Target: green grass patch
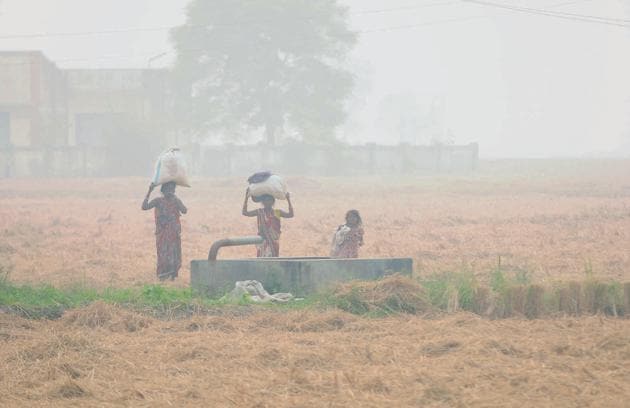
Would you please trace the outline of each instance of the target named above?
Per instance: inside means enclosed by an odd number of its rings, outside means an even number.
[[[29,318],[58,318],[68,309],[79,308],[98,301],[120,306],[159,317],[174,317],[206,312],[219,307],[256,307],[281,311],[300,310],[319,310],[335,308],[359,315],[370,317],[378,317],[399,313],[421,314],[437,310],[447,312],[467,311],[491,318],[522,317],[531,319],[548,316],[567,315],[574,316],[600,314],[615,316],[630,316],[630,283],[607,282],[595,279],[591,276],[581,282],[559,282],[549,285],[532,284],[520,274],[510,275],[497,268],[489,272],[488,285],[480,285],[473,271],[452,272],[436,274],[417,280],[396,275],[372,282],[351,282],[340,285],[335,290],[284,303],[255,303],[246,296],[240,299],[232,299],[228,296],[221,298],[210,298],[189,289],[152,284],[129,288],[111,288],[97,289],[78,285],[59,288],[48,285],[15,284],[6,279],[0,279],[0,308],[14,312]]]
[[[224,303],[216,299],[195,295],[190,289],[170,287],[155,284],[131,288],[113,288],[97,289],[88,287],[76,286],[58,288],[48,285],[14,284],[5,280],[0,283],[0,306],[12,310],[17,311],[29,317],[55,317],[65,310],[84,306],[96,301],[102,301],[107,303],[140,310],[152,309],[164,311],[176,308],[212,307]]]
[[[460,310],[475,311],[475,302],[478,286],[477,281],[473,273],[469,271],[463,272],[449,272],[432,275],[420,280],[420,284],[424,289],[431,305],[439,309],[450,312]]]

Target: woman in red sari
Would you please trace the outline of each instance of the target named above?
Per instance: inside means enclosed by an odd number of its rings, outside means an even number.
[[[182,202],[175,194],[176,183],[172,182],[161,185],[162,197],[155,198],[149,202],[149,198],[151,193],[156,186],[151,184],[148,192],[142,204],[142,210],[146,210],[155,209],[157,260],[157,275],[160,280],[174,280],[177,276],[182,263],[181,254],[181,233],[180,214],[187,214],[187,209]]]
[[[264,195],[259,198],[261,203],[263,204],[263,208],[251,211],[248,210],[248,201],[250,197],[249,188],[246,193],[242,214],[248,217],[257,217],[258,233],[264,240],[257,248],[257,257],[279,257],[280,250],[281,218],[293,218],[294,212],[290,198],[290,193],[286,194],[288,205],[288,212],[274,208],[275,198],[269,195]]]

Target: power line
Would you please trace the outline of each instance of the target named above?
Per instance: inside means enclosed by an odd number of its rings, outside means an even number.
[[[405,25],[358,31],[358,33],[363,34],[394,31],[411,29],[420,28],[428,26],[437,25],[444,23],[452,23],[484,18],[488,18],[488,15],[475,15],[477,16],[472,16],[427,22],[423,23]],[[577,0],[575,1],[552,4],[549,8],[556,8],[588,1],[593,1],[591,0]],[[472,0],[459,0],[464,2],[479,3],[488,3],[486,2],[479,2]],[[615,24],[609,24],[615,26],[630,27],[630,25],[622,24],[617,24],[615,21]],[[504,5],[509,7],[509,9],[516,8],[520,9],[523,7]],[[562,12],[556,12],[548,11],[548,13],[564,13]],[[533,9],[525,8],[529,11]],[[630,22],[630,20],[623,20]],[[572,14],[571,12],[566,14]],[[596,22],[594,21],[589,21],[590,22]]]
[[[41,33],[0,35],[0,40],[13,39],[30,39],[39,38],[62,37],[69,37],[90,36],[97,35],[116,34],[134,32],[166,31],[176,27],[170,26],[164,26],[162,27],[138,28],[112,29],[96,31],[72,32]]]
[[[396,26],[379,28],[375,29],[356,31],[357,34],[367,34],[401,30],[425,27],[443,24],[462,22],[476,19],[487,18],[487,15],[478,15],[472,16],[440,20],[426,22],[418,24]],[[141,57],[144,55],[135,55],[131,54],[124,56],[125,55],[88,58],[72,58],[55,60],[55,63],[74,62],[78,62],[105,59],[115,59],[128,57],[131,58]],[[11,65],[29,65],[31,62],[16,62],[12,63],[8,62],[9,63],[0,63],[0,66]],[[201,48],[199,49],[192,49],[186,50],[187,52],[202,51],[206,50]],[[156,54],[149,54],[144,57],[152,57]],[[168,51],[161,54],[169,54],[174,51]]]
[[[580,3],[591,2],[594,0],[574,0],[576,1],[571,1],[560,3],[555,4],[547,7],[548,8],[552,8],[563,7],[571,5],[579,4]]]
[[[630,24],[630,20],[585,15],[524,7],[478,0],[460,0],[458,1],[451,1],[412,5],[389,8],[358,11],[349,13],[349,15],[361,15],[380,14],[421,9],[423,8],[454,5],[463,2],[527,13],[548,16],[576,21],[581,21],[606,24],[615,26],[626,27]],[[158,26],[156,27],[137,27],[77,32],[67,32],[20,34],[12,34],[0,35],[0,40],[45,38],[58,37],[74,37],[121,34],[133,32],[152,32],[167,31],[180,26]],[[449,23],[481,18],[486,16],[472,16],[424,23],[357,31],[361,34],[366,33],[383,32],[416,28],[444,23]],[[211,25],[199,25],[191,27],[200,28],[242,26],[246,22],[226,23]],[[549,6],[552,8],[565,6],[592,0],[576,0],[578,1],[565,2]],[[311,16],[303,20],[313,20]]]
[[[81,37],[99,35],[121,34],[133,32],[152,32],[167,31],[181,26],[158,26],[156,27],[136,27],[117,29],[109,29],[90,31],[68,32],[44,33],[18,34],[10,34],[0,35],[0,40],[17,39],[28,39],[58,37]],[[403,11],[415,10],[424,8],[453,5],[459,3],[459,1],[446,1],[433,3],[412,5],[389,8],[358,11],[348,13],[348,15],[359,15],[382,14]],[[224,23],[209,25],[194,25],[191,27],[200,28],[223,27],[240,27],[248,22],[228,22]],[[306,21],[315,19],[313,17],[301,18]],[[253,20],[249,23],[259,22],[261,20]]]
[[[498,8],[528,14],[545,16],[574,21],[594,23],[620,27],[630,28],[630,20],[596,16],[562,12],[553,11],[546,9],[539,9],[509,5],[502,3],[497,3],[480,0],[461,0],[462,2],[474,4],[482,6]]]
[[[476,19],[487,18],[487,15],[476,15],[472,16],[456,18],[440,20],[424,22],[424,23],[404,25],[365,30],[358,31],[357,33],[362,34],[368,34],[373,33],[394,31],[418,28],[449,23],[463,22]]]
[[[605,21],[618,22],[630,23],[630,19],[625,19],[610,17],[605,17],[581,14],[565,12],[554,11],[534,9],[533,8],[521,7],[523,9],[531,11],[541,11],[549,13],[568,16],[572,17],[583,18],[588,18]]]
[[[51,62],[54,64],[72,62],[89,62],[107,60],[126,59],[124,60],[142,59],[144,60],[153,58],[157,55],[166,55],[172,53],[172,51],[169,51],[160,53],[134,54],[105,55],[95,57],[87,57],[65,58],[57,59]],[[11,66],[30,65],[34,62],[30,61],[17,61],[15,62],[4,62],[0,63],[0,67],[5,66]]]
[[[476,19],[487,18],[487,15],[478,15],[465,17],[431,21],[418,24],[396,26],[365,30],[356,31],[357,34],[368,34],[382,32],[392,31],[425,27],[450,23],[462,22]],[[138,55],[130,54],[128,55],[109,56],[89,58],[73,58],[59,59],[54,61],[55,63],[74,62],[79,62],[106,59],[133,58],[148,57],[154,57],[156,54]],[[31,62],[24,62],[12,62],[0,63],[0,66],[13,65],[29,65]],[[206,49],[201,49],[194,50],[185,50],[189,52],[194,51],[202,51]],[[161,55],[169,54],[173,51],[169,51],[159,54]]]
[[[371,14],[417,9],[427,7],[457,4],[464,2],[485,6],[539,15],[548,16],[584,22],[599,23],[623,27],[630,27],[630,24],[624,24],[620,22],[630,22],[630,20],[608,18],[561,12],[551,11],[547,9],[570,5],[593,0],[582,0],[553,4],[546,9],[536,9],[478,0],[459,0],[449,2],[426,4],[383,9],[359,11],[351,14]],[[423,22],[422,23],[387,27],[355,31],[358,34],[368,34],[413,29],[437,25],[469,21],[489,17],[486,15],[476,15],[472,16]],[[89,35],[140,31],[154,31],[171,29],[176,27],[167,27],[139,28],[131,28],[116,30],[107,30],[87,32],[44,34],[31,34],[38,37],[51,35],[58,36]],[[132,59],[154,57],[155,53],[143,55],[137,54],[106,56],[87,58],[68,58],[55,60],[55,63],[92,61],[127,58]],[[29,65],[31,62],[0,62],[0,66],[11,65]],[[25,36],[21,35],[13,38],[22,38]],[[0,36],[0,40],[8,37]],[[165,53],[172,54],[172,50]]]
[[[582,18],[588,18],[596,20],[615,22],[630,23],[630,19],[624,19],[611,17],[607,17],[588,15],[574,13],[549,10],[529,8],[527,7],[519,7],[529,11],[542,11],[548,13],[562,15],[571,17]],[[564,5],[570,4],[572,3],[564,3]],[[573,2],[574,5],[577,2]]]
[[[353,12],[349,13],[349,15],[360,15],[379,14],[392,12],[403,11],[408,11],[425,8],[440,6],[454,5],[459,3],[459,1],[450,1],[446,2],[435,3],[416,5],[395,7],[395,8],[382,9],[372,10],[368,10]]]

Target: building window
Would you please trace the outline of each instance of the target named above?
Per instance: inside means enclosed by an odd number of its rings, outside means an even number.
[[[11,144],[10,131],[10,114],[7,112],[0,112],[0,147],[7,147]]]
[[[109,139],[113,136],[118,124],[120,115],[108,113],[83,113],[75,115],[76,129],[76,143],[82,146],[97,147],[101,147],[106,145]]]

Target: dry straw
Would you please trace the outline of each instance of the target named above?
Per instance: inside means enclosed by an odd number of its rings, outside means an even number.
[[[359,314],[368,313],[384,314],[399,313],[421,314],[429,312],[432,308],[424,293],[424,290],[416,280],[399,275],[393,275],[377,281],[366,281],[352,282],[340,285],[333,293],[336,306],[346,311]]]
[[[630,397],[628,362],[630,358],[630,321],[600,317],[489,320],[466,312],[426,319],[406,313],[380,318],[368,318],[337,311],[259,311],[241,316],[197,316],[175,320],[153,320],[140,331],[110,330],[130,315],[122,308],[97,306],[77,310],[59,320],[30,321],[0,313],[0,332],[2,336],[0,390],[3,406],[239,406],[282,407],[307,406],[524,406],[624,406]]]
[[[621,280],[630,268],[630,234],[626,234],[628,215],[627,187],[630,173],[627,161],[603,166],[590,173],[567,179],[540,178],[498,179],[494,176],[465,180],[392,180],[375,188],[374,180],[295,178],[288,181],[295,191],[298,216],[283,225],[282,256],[323,256],[329,252],[331,234],[343,219],[349,201],[360,208],[365,224],[365,244],[361,249],[361,257],[412,256],[420,272],[427,273],[455,270],[465,262],[479,272],[479,279],[495,265],[498,254],[506,271],[531,270],[533,283],[553,279],[566,281],[583,279],[585,259],[590,260],[595,275],[605,280]],[[2,180],[2,203],[0,210],[0,257],[12,263],[11,280],[21,282],[47,282],[57,286],[80,283],[100,287],[125,287],[155,282],[155,239],[153,214],[138,210],[147,182],[140,179],[46,180]],[[189,260],[204,259],[213,240],[233,236],[249,235],[257,230],[254,222],[240,215],[239,204],[242,200],[239,180],[211,179],[198,183],[194,190],[178,192],[191,211],[183,217],[183,268],[177,284],[183,286],[189,283]],[[250,247],[228,249],[222,256],[232,258],[255,256],[255,250]],[[339,190],[348,200],[339,200]]]

